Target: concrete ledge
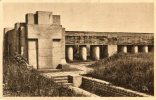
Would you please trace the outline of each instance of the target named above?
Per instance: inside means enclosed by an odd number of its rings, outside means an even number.
[[[82,76],[80,75],[69,75],[69,82],[74,84],[73,85],[73,86],[78,87],[80,87],[82,83]]]

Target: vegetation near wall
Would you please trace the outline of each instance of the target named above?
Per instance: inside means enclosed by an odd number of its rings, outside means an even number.
[[[143,92],[149,94],[154,95],[154,55],[153,53],[149,53],[145,54],[146,53],[132,54],[128,54],[118,53],[120,54],[115,54],[114,56],[98,61],[94,64],[89,66],[94,68],[94,71],[88,74],[88,76],[90,76],[107,81],[111,82],[113,84],[127,88],[137,91]]]
[[[28,69],[26,65],[25,64],[21,62],[17,62],[14,58],[4,59],[3,74],[3,95],[6,96],[81,96],[74,93],[74,92],[66,87],[61,86],[63,85],[58,85],[55,83],[50,79],[44,78],[46,77],[41,76],[39,72],[33,69],[32,70]]]

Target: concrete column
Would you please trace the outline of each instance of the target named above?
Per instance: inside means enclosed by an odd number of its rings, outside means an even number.
[[[151,51],[154,52],[154,46],[153,46]]]
[[[138,53],[138,45],[137,47],[136,45],[132,47],[132,53]]]
[[[117,45],[108,45],[107,47],[108,57],[109,57],[115,54],[116,52],[117,54]]]
[[[24,55],[24,47],[22,45],[21,50],[21,55]]]
[[[25,32],[25,27],[21,26],[20,29],[20,46],[21,56],[22,54],[25,58],[26,56],[26,39],[25,35],[26,37]]]
[[[151,46],[151,48],[150,52],[154,52],[154,46],[155,45]]]
[[[145,44],[142,48],[142,50],[144,53],[148,53],[148,46],[146,45]]]
[[[87,56],[92,56],[90,54],[91,50],[90,49],[90,45],[86,45],[87,51]]]
[[[34,24],[35,22],[34,14],[33,13],[30,13],[26,14],[26,23],[29,24]]]
[[[97,46],[93,48],[93,57],[95,60],[99,60],[100,58],[100,48],[101,47]]]
[[[73,47],[68,47],[67,54],[67,56],[69,61],[73,61]]]
[[[81,55],[81,59],[84,61],[88,60],[87,59],[87,48],[85,47],[81,47],[81,53],[80,51]]]
[[[124,53],[127,53],[127,46],[125,45],[121,47],[121,51]]]
[[[20,29],[19,31],[20,27],[20,23],[16,23],[15,26],[16,38],[15,42],[16,40],[15,45],[16,43],[16,50],[20,55],[20,40],[19,42],[20,38]]]
[[[18,30],[20,27],[20,23],[16,23],[15,26],[15,30]]]

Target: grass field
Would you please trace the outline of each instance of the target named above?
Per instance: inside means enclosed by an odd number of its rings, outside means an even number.
[[[40,71],[39,73],[38,71],[33,69],[31,70],[27,68],[27,66],[22,63],[18,62],[17,62],[12,58],[8,59],[6,59],[4,60],[3,71],[3,96],[13,96],[13,97],[17,96],[22,97],[29,96],[41,96],[46,97],[44,96],[51,97],[65,97],[82,96],[82,95],[74,93],[74,92],[66,87],[64,87],[55,83],[50,79],[48,79],[40,75]]]
[[[120,54],[115,54],[114,56],[100,60],[93,64],[88,67],[91,67],[95,70],[87,75],[89,76],[107,81],[111,82],[113,84],[127,88],[137,91],[143,92],[152,95],[154,95],[154,55],[153,53],[149,53],[145,54],[145,53],[132,54],[128,54],[118,53]]]

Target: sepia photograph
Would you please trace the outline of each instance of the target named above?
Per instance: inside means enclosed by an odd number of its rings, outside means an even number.
[[[2,97],[154,97],[154,2],[95,2],[2,2],[2,28],[3,32],[1,36],[2,42],[2,93]]]

